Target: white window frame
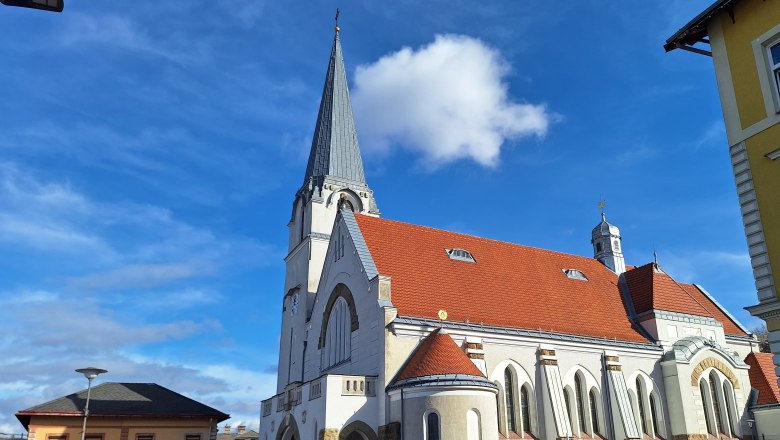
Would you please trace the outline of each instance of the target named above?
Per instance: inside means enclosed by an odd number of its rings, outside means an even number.
[[[763,122],[761,126],[768,124],[773,124],[780,121],[780,85],[777,78],[779,66],[772,62],[771,52],[771,48],[780,43],[780,23],[757,38],[752,42],[754,55],[759,76],[759,81],[768,117],[768,120]]]
[[[772,49],[776,47],[780,50],[780,39],[776,39],[778,40],[766,45],[767,57],[767,64],[771,75],[773,79],[774,89],[774,97],[776,104],[780,104],[780,59],[779,58],[775,64],[772,54]],[[779,106],[778,110],[780,110],[780,105]]]

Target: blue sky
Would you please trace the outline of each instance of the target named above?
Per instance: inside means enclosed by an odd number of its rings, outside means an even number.
[[[341,7],[342,41],[368,180],[384,217],[582,255],[591,255],[590,230],[599,222],[598,200],[607,199],[607,219],[620,227],[628,264],[646,264],[656,249],[660,264],[680,281],[700,283],[748,327],[757,323],[741,308],[756,302],[711,59],[685,52],[663,53],[663,40],[708,5],[709,1],[628,2],[620,1],[509,1],[478,5],[467,1],[391,2],[295,2],[247,1],[128,2],[68,0],[63,14],[0,7],[0,220],[0,432],[21,432],[13,412],[83,388],[85,381],[72,369],[93,365],[111,371],[97,381],[156,382],[233,414],[232,424],[257,425],[260,401],[274,392],[288,222],[294,194],[302,182],[330,48],[335,7]]]

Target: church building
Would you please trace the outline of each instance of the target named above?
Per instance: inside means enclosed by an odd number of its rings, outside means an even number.
[[[381,218],[375,195],[366,181],[350,99],[337,27],[303,184],[295,194],[291,211],[276,394],[262,401],[259,435],[262,440],[321,439],[488,440],[512,438],[561,439],[577,438],[654,439],[750,438],[757,433],[751,410],[759,392],[751,387],[751,374],[764,377],[744,360],[758,348],[755,339],[700,285],[677,282],[656,262],[633,267],[624,261],[621,231],[603,215],[591,234],[593,257],[579,256],[421,226]],[[769,405],[780,402],[780,396],[763,394]]]

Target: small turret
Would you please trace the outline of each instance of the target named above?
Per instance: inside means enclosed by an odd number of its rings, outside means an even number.
[[[607,222],[604,212],[602,212],[602,221],[593,229],[591,242],[594,248],[594,258],[598,260],[618,275],[625,272],[625,261],[622,253],[621,238],[619,228]]]

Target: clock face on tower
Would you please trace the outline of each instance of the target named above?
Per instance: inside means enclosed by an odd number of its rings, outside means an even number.
[[[292,300],[291,312],[294,316],[297,313],[299,305],[299,296],[297,293],[293,295]]]

